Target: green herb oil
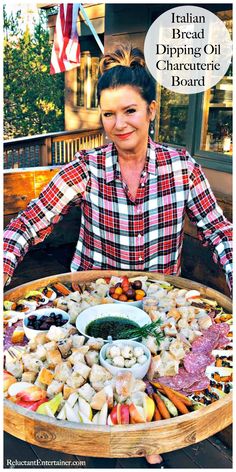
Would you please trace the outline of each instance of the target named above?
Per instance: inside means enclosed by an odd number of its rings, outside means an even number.
[[[111,316],[101,318],[97,319],[89,323],[86,329],[86,335],[94,337],[99,337],[106,340],[108,336],[112,336],[112,339],[116,340],[117,339],[128,339],[129,335],[126,336],[125,333],[122,337],[120,334],[126,330],[137,328],[140,326],[134,321],[123,318]]]

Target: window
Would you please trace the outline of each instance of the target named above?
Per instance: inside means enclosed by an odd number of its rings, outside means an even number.
[[[196,160],[204,167],[231,173],[232,171],[232,100],[233,90],[232,63],[226,74],[214,87],[202,93],[186,95],[174,93],[157,84],[157,99],[158,107],[156,121],[156,132],[155,137],[157,141],[178,147],[184,146]],[[224,10],[216,13],[225,23],[232,37],[232,10]]]
[[[167,89],[163,87],[158,86],[157,96],[157,100],[159,107],[157,117],[157,139],[159,142],[172,144],[180,146],[186,146],[186,129],[188,117],[189,95],[178,94],[174,93]]]
[[[203,116],[201,133],[200,150],[211,152],[223,153],[225,155],[232,156],[232,99],[233,89],[232,64],[231,64],[225,76],[213,87],[204,93],[203,106]],[[226,11],[228,12],[219,12],[218,15],[225,23],[232,37],[232,12]]]
[[[206,167],[225,172],[232,172],[232,97],[233,93],[232,76],[232,63],[225,76],[213,87],[202,94],[197,94],[196,102],[195,123],[195,134],[193,152],[200,164]],[[225,23],[232,37],[232,10],[216,12],[217,14]]]

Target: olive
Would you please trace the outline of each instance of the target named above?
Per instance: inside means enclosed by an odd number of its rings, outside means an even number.
[[[41,323],[38,321],[37,320],[34,324],[34,329],[38,329],[36,330],[40,329]]]
[[[121,287],[121,282],[119,282],[115,284],[115,288],[120,287]]]
[[[30,315],[28,318],[29,321],[33,321],[37,319],[37,316],[35,315]]]
[[[141,289],[142,287],[142,282],[139,280],[137,280],[133,282],[132,285],[132,286],[134,290]]]
[[[134,289],[131,288],[129,289],[125,292],[125,296],[126,295],[128,299],[134,299],[135,297],[135,293]]]
[[[43,322],[40,327],[40,330],[48,330],[49,329],[49,325],[45,322]]]

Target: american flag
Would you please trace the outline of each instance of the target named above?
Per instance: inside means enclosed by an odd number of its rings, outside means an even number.
[[[60,4],[59,11],[57,17],[54,35],[54,40],[51,57],[50,74],[67,71],[80,65],[80,48],[79,39],[77,31],[77,20],[80,4],[71,3],[69,4]]]

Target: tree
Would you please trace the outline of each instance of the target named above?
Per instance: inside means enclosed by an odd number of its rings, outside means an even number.
[[[21,31],[19,19],[20,19],[20,10],[15,14],[7,15],[4,7],[4,139],[10,139],[18,137],[60,131],[64,130],[64,74],[49,75],[52,44],[49,43],[49,34],[46,24],[47,19],[46,12],[42,10],[39,13],[39,21],[35,26],[32,34],[27,27],[25,31]]]

